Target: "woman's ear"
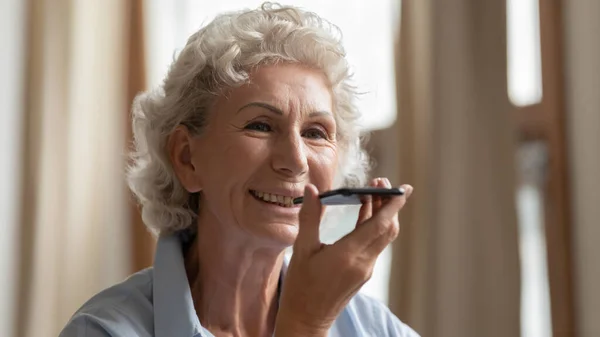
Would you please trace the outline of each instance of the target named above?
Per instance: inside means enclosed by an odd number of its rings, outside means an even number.
[[[180,182],[188,192],[193,193],[201,191],[202,187],[199,169],[193,165],[192,157],[193,143],[193,136],[185,126],[179,125],[170,135],[167,142],[167,147],[168,155],[175,173]]]

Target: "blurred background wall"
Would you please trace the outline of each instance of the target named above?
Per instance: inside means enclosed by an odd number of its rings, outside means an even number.
[[[600,1],[565,1],[565,14],[564,18],[565,36],[564,48],[566,63],[566,97],[568,145],[572,184],[571,200],[573,207],[573,215],[572,219],[575,289],[577,328],[581,336],[591,336],[600,334],[600,295],[598,289],[600,282],[600,262],[598,258],[600,251],[598,243],[600,239],[600,152],[598,146],[600,142],[600,39],[592,33],[600,31]]]
[[[374,133],[368,146],[377,164],[374,174],[389,176],[394,183],[412,183],[417,191],[401,217],[401,237],[381,255],[372,278],[361,291],[387,304],[403,320],[425,336],[478,336],[585,337],[600,336],[600,247],[600,38],[600,2],[591,0],[508,0],[504,1],[444,0],[311,1],[281,1],[317,12],[341,28],[358,87],[367,93],[360,100],[364,126]],[[159,86],[174,55],[183,47],[188,36],[221,11],[259,6],[259,0],[196,1],[138,0],[2,0],[0,10],[0,103],[0,154],[0,336],[56,336],[73,312],[94,293],[152,264],[154,242],[144,227],[123,181],[129,137],[129,107],[136,92]],[[352,229],[357,210],[323,230],[323,241],[332,242]]]

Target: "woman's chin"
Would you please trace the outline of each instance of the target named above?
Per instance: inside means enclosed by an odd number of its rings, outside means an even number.
[[[276,245],[279,245],[283,247],[288,247],[293,245],[295,241],[298,234],[298,225],[296,224],[281,223],[275,222],[271,222],[266,225],[261,226],[260,234],[259,234],[262,238],[266,239]]]

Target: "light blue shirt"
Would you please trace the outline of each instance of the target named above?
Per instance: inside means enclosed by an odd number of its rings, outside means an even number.
[[[76,312],[61,333],[59,337],[104,337],[108,336],[119,337],[131,336],[182,337],[215,337],[201,325],[195,311],[184,265],[181,237],[176,235],[159,237],[154,265],[133,275],[121,283],[102,291],[87,302]],[[386,306],[377,301],[359,293],[349,303],[334,323],[329,332],[329,337],[355,337],[362,336],[384,337],[388,336],[401,337],[418,337],[419,335],[393,315]],[[283,277],[286,268],[281,271]]]

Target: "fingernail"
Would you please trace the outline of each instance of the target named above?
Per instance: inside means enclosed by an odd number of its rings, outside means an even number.
[[[407,198],[411,196],[409,195],[411,195],[413,191],[413,187],[409,185],[405,187],[406,191],[406,194]]]
[[[392,188],[392,186],[390,180],[387,178],[385,178],[385,186],[388,188]]]

